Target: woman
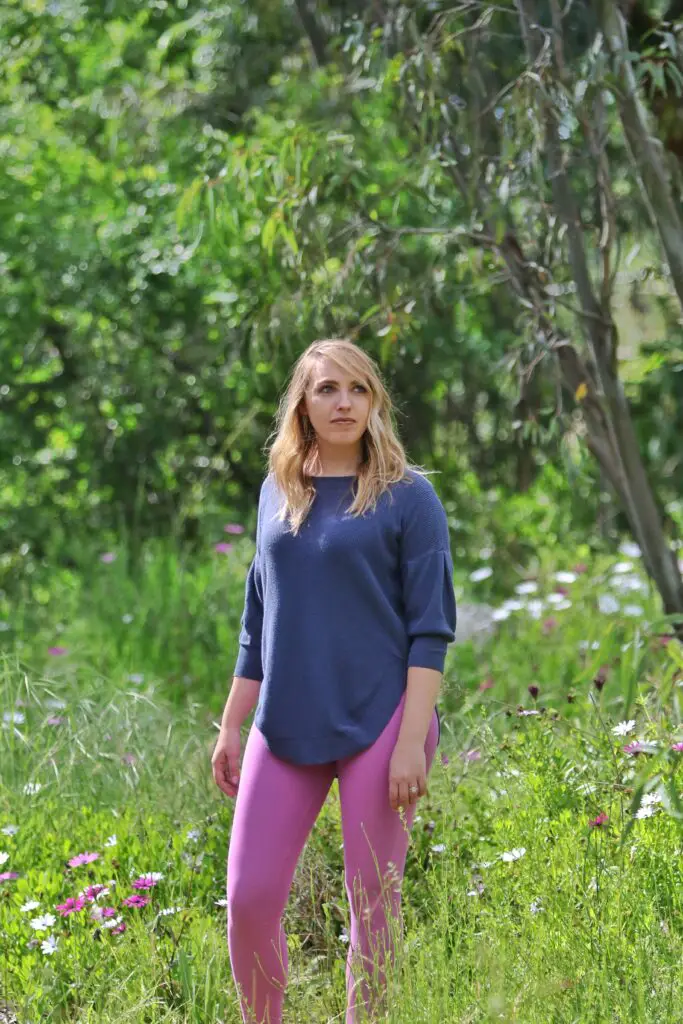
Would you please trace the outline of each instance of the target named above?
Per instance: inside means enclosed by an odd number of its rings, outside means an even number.
[[[288,966],[286,938],[281,921],[299,857],[335,777],[338,781],[344,845],[345,882],[351,913],[346,1024],[357,1024],[361,1000],[370,1014],[379,1008],[385,958],[394,954],[390,926],[399,921],[402,878],[416,803],[427,792],[426,781],[441,734],[436,704],[448,643],[454,640],[456,613],[447,517],[430,481],[408,463],[392,426],[392,405],[375,364],[360,348],[345,339],[312,343],[297,362],[279,409],[277,429],[259,499],[256,552],[247,577],[238,658],[212,762],[215,783],[236,800],[227,865],[227,930],[231,964],[244,1020],[280,1024]],[[240,776],[240,726],[258,700],[257,710],[246,743]]]

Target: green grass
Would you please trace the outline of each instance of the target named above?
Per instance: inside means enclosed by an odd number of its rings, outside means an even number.
[[[668,1022],[682,1019],[683,978],[681,755],[670,747],[683,739],[682,707],[683,651],[675,640],[663,646],[656,634],[666,631],[655,597],[638,570],[618,574],[603,557],[566,586],[570,607],[546,606],[535,619],[524,609],[513,611],[484,648],[466,642],[450,650],[442,694],[443,738],[412,835],[404,884],[405,937],[388,984],[390,1022]],[[234,661],[249,542],[239,538],[230,554],[192,562],[162,544],[151,546],[134,574],[121,557],[108,566],[85,554],[80,574],[53,577],[42,598],[3,610],[5,655],[1,668],[0,823],[1,850],[7,854],[0,871],[20,874],[0,883],[0,991],[22,1022],[240,1022],[226,944],[225,869],[233,805],[212,782],[210,759]],[[334,786],[300,860],[285,917],[291,965],[284,1015],[288,1024],[344,1021],[347,913],[343,882],[339,806]],[[113,908],[126,927],[116,932],[91,919],[88,909],[62,916],[56,908],[92,884],[111,882],[111,892],[97,902]],[[520,596],[521,603],[547,596],[556,585],[552,552],[538,559],[539,594]],[[145,906],[125,906],[134,878],[158,873]],[[621,612],[600,613],[597,598],[616,594]],[[38,933],[29,922],[50,912],[55,923]],[[92,850],[99,858],[71,868],[68,859]],[[640,754],[625,753],[622,746],[637,739],[646,745]],[[617,722],[636,722],[624,737],[612,732]],[[458,581],[470,600],[482,584]],[[47,953],[41,944],[52,934],[58,947]],[[69,653],[47,655],[56,644]]]

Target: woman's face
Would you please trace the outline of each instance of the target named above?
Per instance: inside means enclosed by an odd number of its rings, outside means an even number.
[[[307,414],[320,441],[335,445],[352,446],[360,441],[367,427],[371,406],[371,392],[361,381],[356,380],[328,356],[315,360],[301,411]],[[343,419],[351,420],[347,423],[337,422]]]

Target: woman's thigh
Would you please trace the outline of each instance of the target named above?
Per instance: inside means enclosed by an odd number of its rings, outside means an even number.
[[[301,766],[281,760],[270,752],[260,731],[252,725],[245,747],[231,832],[228,856],[228,904],[240,903],[252,906],[255,899],[284,908],[300,853],[325,800],[335,774],[335,764]]]
[[[391,808],[389,793],[389,766],[400,730],[405,699],[405,692],[394,714],[378,738],[369,748],[350,758],[338,762],[339,787],[347,887],[351,887],[353,877],[358,874],[362,875],[364,888],[372,887],[382,877],[391,863],[402,877],[409,840],[409,834],[418,804],[412,804],[402,813]],[[427,772],[429,772],[434,759],[439,735],[439,721],[434,711],[424,746]]]

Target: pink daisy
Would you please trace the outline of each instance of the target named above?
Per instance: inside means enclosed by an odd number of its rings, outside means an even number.
[[[63,647],[59,646],[55,646],[48,648],[48,654],[55,656],[60,656],[68,654],[68,648]]]
[[[604,824],[609,820],[607,814],[603,812],[594,819],[589,821],[588,823],[590,827],[600,827]]]
[[[68,861],[69,867],[77,867],[94,861],[100,858],[100,854],[96,852],[85,852],[75,856]]]
[[[153,875],[145,875],[135,879],[132,883],[132,887],[138,889],[150,889],[158,884],[159,879]]]
[[[149,897],[141,896],[136,894],[123,898],[122,903],[127,906],[136,907],[143,907],[149,903]]]
[[[0,873],[0,882],[2,882],[16,879],[20,877],[17,872],[8,871]]]
[[[84,908],[86,901],[82,897],[74,898],[70,897],[62,904],[55,906],[62,916],[66,916],[74,912],[80,911]]]
[[[223,527],[225,532],[231,534],[242,534],[245,530],[244,526],[237,524],[227,524]]]
[[[218,542],[214,547],[215,551],[219,553],[227,554],[233,550],[233,544],[224,542]]]

